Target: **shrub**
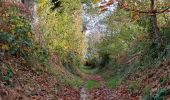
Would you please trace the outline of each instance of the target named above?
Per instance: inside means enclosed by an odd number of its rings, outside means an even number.
[[[21,56],[25,57],[28,54],[29,50],[29,49],[32,45],[32,29],[30,24],[28,20],[21,16],[8,16],[10,17],[5,17],[3,21],[3,22],[8,24],[6,24],[7,26],[5,27],[1,25],[0,28],[1,28],[0,41],[1,39],[0,47],[1,47],[0,51],[6,54],[11,55],[17,56]]]

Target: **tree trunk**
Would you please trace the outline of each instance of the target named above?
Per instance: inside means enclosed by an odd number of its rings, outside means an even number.
[[[154,44],[159,45],[157,44],[164,45],[161,43],[163,43],[161,34],[157,23],[157,17],[156,13],[153,12],[156,10],[155,7],[155,0],[150,0],[151,2],[150,6],[152,14],[151,12],[150,17],[150,25],[151,23],[150,35],[151,39]]]
[[[151,29],[151,33],[149,34],[151,34],[151,38],[153,42],[157,44],[158,43],[162,43],[162,38],[159,28],[157,24],[157,18],[156,14],[150,16]]]

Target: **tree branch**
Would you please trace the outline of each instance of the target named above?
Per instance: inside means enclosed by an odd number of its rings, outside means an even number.
[[[132,9],[125,7],[122,8],[125,9],[127,11],[133,11],[139,13],[149,13],[154,14],[159,13],[163,13],[169,10],[170,8],[170,6],[165,9],[160,11],[156,11],[156,10],[151,11],[147,10],[149,11],[145,11],[134,9]]]
[[[165,9],[157,13],[163,13],[169,10],[170,8],[170,6]]]

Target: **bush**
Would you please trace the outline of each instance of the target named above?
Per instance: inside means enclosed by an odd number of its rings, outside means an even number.
[[[30,51],[30,47],[32,46],[32,29],[30,24],[28,20],[21,16],[9,16],[11,17],[6,17],[3,22],[3,23],[7,23],[7,26],[5,27],[4,28],[1,24],[0,40],[1,40],[0,45],[1,49],[0,47],[1,54],[2,52],[9,55],[19,56],[23,56],[23,57],[27,56],[29,51]]]

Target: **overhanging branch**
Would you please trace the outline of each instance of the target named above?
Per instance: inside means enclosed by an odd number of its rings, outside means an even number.
[[[150,11],[152,10],[148,11],[150,10],[146,11],[144,11],[135,9],[127,8],[128,7],[123,7],[123,9],[127,11],[131,11],[139,13],[146,13],[155,14],[159,13],[157,14],[163,13],[167,11],[169,11],[170,7],[168,7],[165,9],[160,11],[154,10]]]
[[[146,11],[142,10],[138,10],[133,8],[128,8],[128,5],[124,5],[120,6],[125,10],[127,11],[131,11],[139,13],[144,13],[157,14],[163,13],[168,11],[169,13],[170,5],[168,5],[165,9],[160,11],[156,10],[144,10]]]

